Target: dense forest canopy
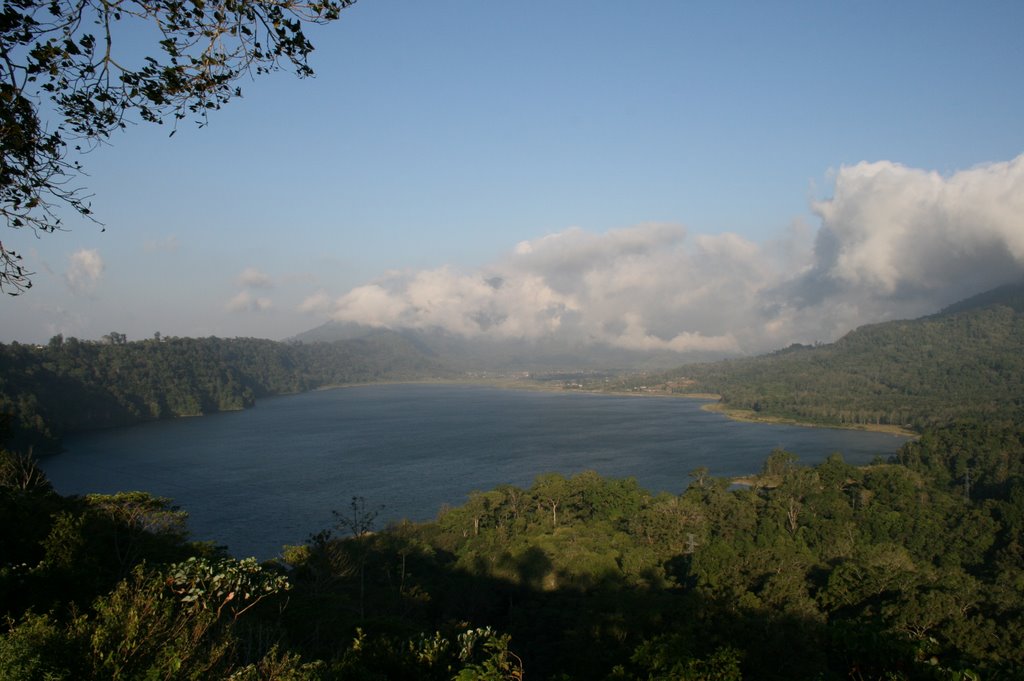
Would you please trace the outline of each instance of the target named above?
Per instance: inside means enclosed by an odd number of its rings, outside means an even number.
[[[17,444],[54,449],[65,431],[124,425],[142,420],[194,415],[249,407],[257,397],[300,392],[324,386],[387,380],[400,380],[449,375],[442,367],[396,335],[331,343],[287,344],[267,340],[243,338],[238,339],[157,337],[144,341],[128,342],[122,334],[111,333],[100,343],[56,336],[45,346],[14,344],[0,346],[0,415],[6,415],[12,439]]]

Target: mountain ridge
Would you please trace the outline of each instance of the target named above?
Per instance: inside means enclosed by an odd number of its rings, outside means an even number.
[[[853,426],[892,426],[917,430],[963,417],[1019,421],[1024,403],[1024,283],[1014,283],[992,289],[949,306],[937,313],[911,320],[898,320],[860,326],[832,343],[810,346],[797,344],[768,354],[713,363],[684,365],[658,377],[673,393],[714,393],[721,396],[721,406],[756,419],[776,418],[820,425]]]
[[[350,322],[330,321],[291,337],[286,342],[309,343],[394,335],[405,339],[424,354],[461,371],[488,371],[511,372],[534,371],[605,371],[666,370],[683,362],[710,361],[726,357],[724,353],[693,352],[685,353],[663,350],[645,351],[619,348],[601,343],[586,343],[555,339],[524,340],[517,339],[468,338],[437,328],[426,329],[377,327]]]

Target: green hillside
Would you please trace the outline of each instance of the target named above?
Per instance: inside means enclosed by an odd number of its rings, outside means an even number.
[[[329,343],[289,344],[260,339],[166,338],[126,343],[120,334],[113,334],[114,342],[97,343],[56,336],[47,346],[0,345],[0,412],[11,444],[54,447],[63,432],[128,424],[144,420],[194,415],[250,407],[258,397],[299,392],[324,386],[387,380],[405,380],[446,374],[441,367],[400,336],[392,335]]]
[[[889,425],[916,429],[949,422],[956,418],[978,418],[1015,421],[1024,410],[1024,284],[1002,287],[950,307],[938,314],[910,321],[896,321],[860,327],[832,344],[813,346],[797,345],[763,356],[681,367],[656,378],[678,393],[717,393],[726,408],[749,410],[753,415],[832,425]]]

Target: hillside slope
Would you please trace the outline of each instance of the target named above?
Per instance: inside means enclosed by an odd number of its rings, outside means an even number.
[[[287,344],[263,339],[177,338],[105,344],[57,337],[44,347],[17,344],[0,345],[0,442],[54,448],[63,432],[128,424],[146,420],[201,414],[250,407],[257,397],[300,392],[324,386],[387,380],[404,380],[451,375],[443,367],[401,337],[392,336],[313,344]]]
[[[858,328],[832,344],[813,346],[796,345],[764,356],[682,367],[660,377],[674,386],[673,392],[711,392],[721,395],[724,407],[750,411],[757,415],[833,425],[886,424],[917,429],[930,425],[946,423],[958,417],[1018,421],[1024,408],[1024,284],[1016,284],[989,291],[951,306],[937,314],[915,320],[880,323]]]

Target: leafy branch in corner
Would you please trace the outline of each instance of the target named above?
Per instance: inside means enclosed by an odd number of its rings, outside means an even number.
[[[75,180],[83,171],[77,156],[107,141],[111,134],[135,120],[160,124],[170,120],[176,131],[177,122],[192,116],[201,127],[207,123],[207,115],[242,93],[236,82],[244,75],[256,76],[288,68],[301,78],[314,75],[307,59],[314,48],[304,33],[305,25],[331,23],[356,0],[6,0],[0,10],[0,213],[9,228],[51,233],[62,229],[61,211],[69,207],[81,216],[94,220],[88,196]],[[31,273],[24,266],[21,255],[0,242],[0,290],[15,296],[31,287]],[[127,37],[155,31],[153,53],[139,59],[123,46]]]

